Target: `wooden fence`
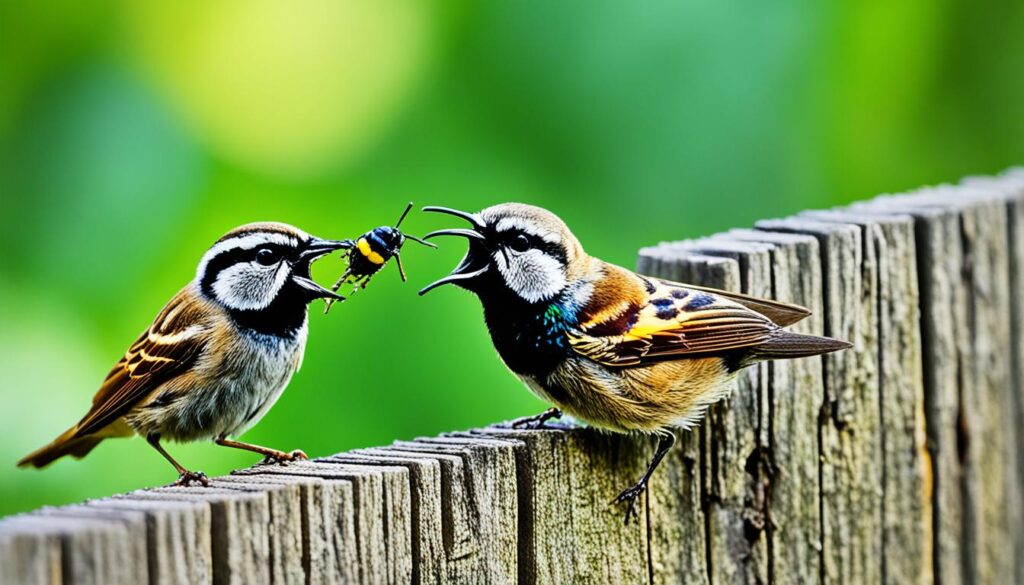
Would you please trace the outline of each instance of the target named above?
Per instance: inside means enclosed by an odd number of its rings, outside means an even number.
[[[211,488],[153,488],[70,506],[45,509],[0,520],[0,584],[131,584],[538,583],[938,583],[943,585],[1024,583],[1024,235],[1024,170],[877,199],[834,210],[809,212],[694,241],[663,244],[640,251],[639,269],[647,274],[801,303],[815,312],[796,329],[851,340],[856,348],[825,357],[767,364],[746,370],[731,398],[715,406],[697,430],[685,434],[654,476],[637,522],[623,527],[622,510],[607,503],[640,475],[655,446],[653,438],[605,435],[585,429],[517,431],[491,427],[359,450],[292,465],[256,467],[214,480]]]

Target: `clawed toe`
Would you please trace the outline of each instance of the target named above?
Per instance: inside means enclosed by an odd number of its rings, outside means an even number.
[[[646,488],[646,485],[641,483],[630,487],[620,493],[610,504],[616,505],[618,504],[627,503],[627,508],[624,519],[624,524],[628,525],[631,517],[639,522],[639,515],[636,508],[637,501]]]
[[[301,450],[294,450],[288,453],[282,452],[267,455],[258,465],[271,465],[275,464],[280,465],[286,465],[292,462],[302,460],[307,460],[310,458]]]
[[[209,487],[209,479],[206,474],[201,471],[185,471],[179,475],[179,478],[174,483],[170,484],[170,487],[189,487],[194,483],[198,483],[204,487]]]
[[[549,420],[556,419],[560,419],[563,415],[562,411],[557,408],[551,408],[537,415],[530,416],[517,419],[511,422],[509,426],[514,429],[526,429],[535,430],[545,428],[545,423]]]

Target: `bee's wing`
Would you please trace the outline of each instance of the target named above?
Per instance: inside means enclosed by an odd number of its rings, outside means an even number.
[[[781,327],[785,327],[800,321],[812,314],[809,308],[798,305],[756,297],[734,292],[687,284],[682,284],[659,279],[659,283],[672,287],[690,289],[709,293],[727,298],[747,308],[764,316]]]
[[[765,344],[780,327],[763,314],[749,309],[731,299],[707,291],[664,282],[653,282],[653,290],[648,290],[643,302],[631,302],[621,312],[607,312],[608,318],[595,322],[589,322],[568,334],[570,346],[578,353],[608,366],[629,366],[676,357],[723,354],[733,350]]]
[[[178,294],[162,311],[154,322],[129,349],[124,356],[111,370],[94,398],[92,407],[77,426],[76,436],[82,436],[99,431],[118,419],[156,388],[190,368],[206,344],[208,338],[203,327],[197,321],[197,312],[190,291],[186,290]]]

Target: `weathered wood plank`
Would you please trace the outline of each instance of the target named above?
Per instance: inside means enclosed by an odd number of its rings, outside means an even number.
[[[379,507],[381,514],[379,521],[382,538],[383,562],[382,582],[404,584],[410,582],[412,573],[412,541],[410,511],[410,494],[409,471],[405,466],[386,466],[347,464],[334,461],[331,457],[316,460],[320,463],[337,464],[344,469],[358,473],[371,473],[380,476],[382,489]]]
[[[768,478],[767,365],[759,364],[742,370],[730,395],[708,409],[707,419],[700,424],[704,429],[704,477],[710,576],[712,583],[769,582],[770,555],[766,531]],[[764,297],[771,297],[770,247],[762,244],[721,239],[704,239],[665,245],[668,251],[682,254],[684,261],[689,254],[728,258],[735,262],[735,275],[708,281],[706,275],[693,271],[686,282]]]
[[[878,388],[880,415],[882,492],[881,571],[882,581],[889,583],[932,582],[932,498],[926,438],[924,394],[922,375],[921,336],[918,317],[919,298],[913,219],[908,215],[875,214],[841,210],[805,212],[804,216],[812,219],[860,226],[865,246],[873,248],[877,266],[876,294],[878,310],[876,351],[879,371]]]
[[[0,519],[0,583],[15,583],[27,585],[49,585],[63,583],[63,572],[61,564],[61,538],[58,532],[44,525],[35,524],[29,521],[14,519],[19,517]]]
[[[259,474],[314,477],[322,478],[331,490],[335,506],[328,525],[334,527],[329,533],[334,553],[334,583],[386,583],[388,572],[385,553],[386,541],[384,530],[384,473],[367,466],[348,466],[315,460],[306,462],[297,462],[284,466],[268,465],[238,471],[239,475]]]
[[[667,456],[648,487],[649,533],[651,583],[682,583],[707,584],[710,578],[708,563],[705,510],[704,482],[703,426],[691,431],[677,431],[677,445]],[[641,250],[637,268],[641,273],[681,282],[717,282],[738,281],[736,262],[731,259],[701,256],[694,254],[683,256],[659,246]]]
[[[308,582],[305,563],[301,490],[298,484],[278,481],[264,476],[239,476],[214,477],[210,483],[212,487],[258,493],[266,493],[268,502],[268,522],[267,527],[271,582],[276,585],[302,585]]]
[[[413,583],[426,584],[444,583],[449,576],[446,566],[442,518],[442,509],[446,502],[442,493],[441,464],[437,459],[417,453],[405,453],[386,448],[370,448],[331,456],[332,461],[370,465],[400,465],[409,469],[410,493],[410,517],[412,568],[411,578]]]
[[[89,501],[86,505],[103,510],[124,510],[145,514],[147,529],[146,542],[150,585],[209,585],[213,582],[212,567],[211,516],[210,506],[206,502],[166,500],[134,500],[130,496]]]
[[[122,510],[99,509],[81,504],[59,507],[45,507],[32,513],[32,516],[44,517],[50,519],[109,523],[121,525],[127,532],[123,549],[116,551],[110,551],[100,547],[91,550],[117,560],[126,582],[143,583],[149,579],[149,569],[146,543],[147,535],[146,516],[138,512]],[[78,560],[80,564],[100,563],[107,559],[92,557]]]
[[[15,558],[10,567],[4,566],[0,571],[5,576],[9,573],[18,578],[26,577],[26,583],[68,583],[90,585],[134,585],[147,579],[146,557],[141,552],[135,535],[146,530],[140,519],[133,528],[123,521],[100,518],[48,515],[43,512],[5,518],[0,524],[0,543],[16,546],[19,552],[27,555],[25,559]],[[4,553],[5,561],[15,553]]]
[[[933,520],[932,533],[933,575],[936,583],[955,584],[966,582],[961,535],[964,529],[963,472],[960,449],[960,423],[963,413],[960,400],[960,362],[961,330],[966,308],[965,293],[961,278],[962,250],[959,232],[959,214],[956,210],[927,204],[924,198],[897,198],[884,197],[852,207],[856,210],[911,215],[914,219],[920,302],[920,325],[923,351],[922,360],[927,442],[931,477]]]
[[[967,293],[967,354],[962,361],[964,381],[961,397],[975,406],[966,421],[968,432],[965,483],[967,511],[964,541],[968,562],[968,573],[981,583],[1013,582],[1015,552],[1012,547],[1009,510],[1014,506],[1011,440],[1013,430],[1008,391],[1011,373],[1005,356],[1010,347],[1007,209],[1004,203],[983,190],[972,192],[963,188],[936,189],[929,195],[948,205],[961,205],[960,237],[963,244],[964,262],[961,268]]]
[[[395,448],[436,453],[455,454],[462,458],[465,471],[468,517],[473,535],[477,542],[476,553],[470,557],[474,567],[473,583],[507,583],[515,580],[518,573],[518,515],[514,442],[462,435],[418,439],[414,442],[400,442],[395,444]]]
[[[972,177],[963,181],[966,185],[991,191],[1005,202],[1007,209],[1007,246],[1010,301],[1009,306],[1011,344],[1010,357],[1011,375],[1010,404],[1013,422],[1007,430],[1012,436],[1008,442],[1016,462],[1016,474],[1009,493],[1018,495],[1007,511],[1013,537],[1012,548],[1017,551],[1016,582],[1024,582],[1024,563],[1019,559],[1020,551],[1024,551],[1024,308],[1019,301],[1024,287],[1024,169],[1013,169],[998,178]]]
[[[856,206],[911,213],[916,219],[922,275],[922,304],[924,319],[926,397],[933,398],[927,412],[929,428],[945,432],[944,442],[932,448],[936,474],[936,580],[941,583],[980,582],[1011,582],[1014,574],[1012,524],[1019,501],[1010,462],[1016,459],[1013,418],[1007,389],[1013,376],[1004,355],[1010,344],[1008,224],[1006,201],[984,189],[943,186],[908,195],[888,197]],[[950,478],[950,469],[957,468],[958,474]],[[937,411],[936,402],[946,408]]]
[[[824,394],[821,357],[772,362],[768,364],[767,406],[768,442],[766,471],[768,475],[767,522],[771,583],[803,583],[820,579],[821,534],[819,470],[818,417]],[[810,317],[788,328],[796,332],[822,335],[824,322],[819,243],[813,236],[748,230],[734,230],[724,235],[735,240],[758,242],[770,246],[771,270],[771,298],[808,307],[812,312]]]
[[[604,434],[591,429],[543,430],[519,430],[492,427],[478,431],[488,436],[506,437],[522,441],[524,448],[516,449],[516,462],[520,528],[519,583],[640,583],[649,580],[645,513],[641,513],[639,521],[623,525],[623,509],[608,504],[620,491],[638,480],[653,452],[653,439],[647,437]]]
[[[207,503],[210,507],[211,517],[211,541],[213,582],[219,585],[242,583],[261,584],[270,583],[270,551],[268,530],[269,518],[269,501],[266,493],[246,493],[221,488],[205,487],[163,487],[132,492],[123,496],[134,500],[177,500]]]
[[[853,349],[823,356],[823,375],[825,394],[818,426],[820,466],[822,557],[821,578],[824,583],[881,582],[882,485],[880,461],[882,456],[877,356],[877,261],[873,247],[865,245],[860,228],[852,225],[792,218],[757,222],[758,230],[809,235],[817,238],[820,247],[825,335],[854,343]]]

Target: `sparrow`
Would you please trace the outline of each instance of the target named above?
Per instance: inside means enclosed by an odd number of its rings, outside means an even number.
[[[764,360],[812,356],[852,347],[844,341],[795,333],[782,329],[810,315],[809,309],[780,302],[644,276],[588,255],[563,220],[543,208],[517,203],[507,203],[490,207],[475,214],[442,207],[427,207],[423,210],[449,214],[469,221],[470,229],[442,229],[426,235],[425,240],[445,235],[468,238],[468,252],[451,274],[421,289],[420,295],[449,282],[475,294],[482,304],[485,323],[498,354],[508,368],[536,395],[556,407],[516,423],[537,424],[566,412],[596,428],[619,433],[649,433],[659,435],[657,450],[641,479],[614,498],[614,504],[627,503],[625,521],[636,515],[635,504],[661,460],[676,442],[672,428],[690,429],[700,421],[709,406],[728,395],[731,381],[741,369]]]
[[[185,442],[211,439],[218,445],[260,453],[270,461],[284,462],[307,457],[300,451],[285,452],[233,440],[257,423],[271,408],[301,364],[307,337],[307,306],[316,298],[334,299],[338,296],[310,279],[310,265],[315,259],[347,245],[346,241],[322,240],[288,224],[264,222],[248,224],[231,230],[212,245],[199,262],[194,279],[179,292],[164,307],[106,376],[85,416],[49,444],[23,458],[17,465],[41,468],[66,455],[81,459],[106,438],[142,435],[180,474],[175,485],[208,484],[205,474],[182,467],[162,446],[161,439]]]

